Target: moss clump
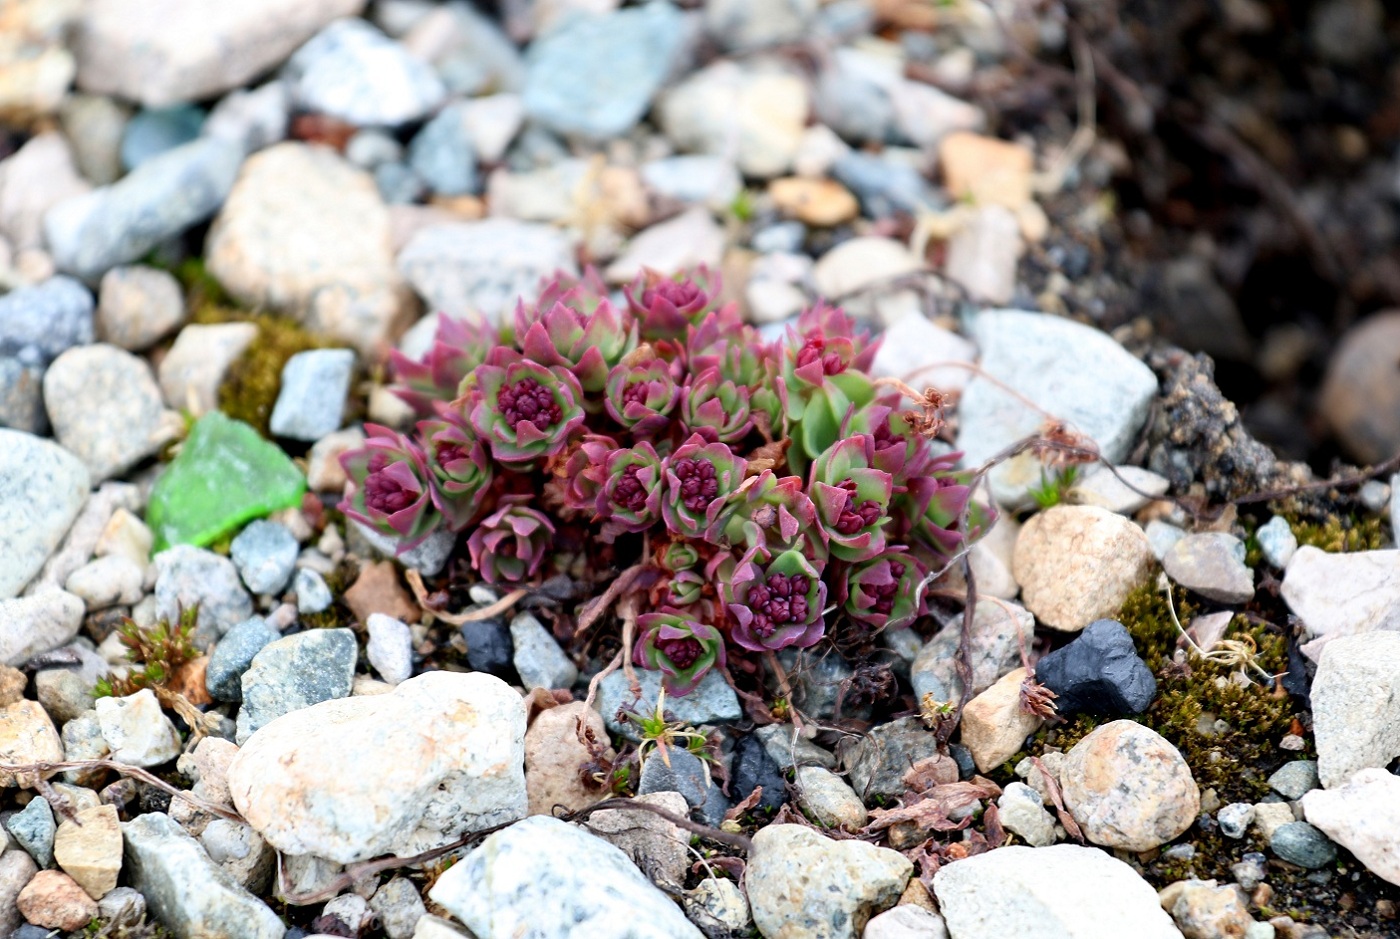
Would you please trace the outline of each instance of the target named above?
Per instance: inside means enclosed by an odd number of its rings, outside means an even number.
[[[1379,516],[1360,517],[1331,515],[1321,522],[1310,522],[1290,520],[1290,526],[1300,546],[1309,545],[1331,553],[1341,553],[1382,549],[1386,544],[1385,524]]]

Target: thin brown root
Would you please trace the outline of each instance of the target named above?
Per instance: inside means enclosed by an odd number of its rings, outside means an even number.
[[[453,625],[462,625],[466,623],[488,620],[508,611],[530,592],[525,588],[517,588],[486,607],[464,613],[455,614],[437,610],[429,605],[427,592],[420,573],[416,569],[408,568],[405,572],[405,577],[420,608],[435,619]]]
[[[245,819],[232,809],[201,799],[186,791],[181,790],[144,769],[108,759],[73,761],[47,761],[24,764],[0,763],[0,773],[15,774],[33,774],[40,776],[66,770],[81,770],[104,769],[137,779],[160,790],[189,803],[199,809],[235,822],[246,823]]]

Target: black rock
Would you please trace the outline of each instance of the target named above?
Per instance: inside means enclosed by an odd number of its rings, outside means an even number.
[[[730,792],[737,801],[747,798],[755,788],[760,786],[764,789],[756,808],[779,809],[787,797],[785,780],[780,768],[757,736],[751,734],[740,738],[733,749],[729,787]]]
[[[509,628],[502,619],[490,619],[464,623],[461,627],[461,633],[467,644],[467,657],[469,665],[475,670],[485,672],[506,679],[514,675],[514,648]]]
[[[1105,715],[1125,715],[1143,713],[1156,695],[1156,681],[1150,670],[1138,655],[1130,634],[1120,622],[1102,618],[1088,625],[1074,641],[1042,658],[1035,667],[1036,680],[1057,695],[1056,706],[1062,716],[1080,712]]]

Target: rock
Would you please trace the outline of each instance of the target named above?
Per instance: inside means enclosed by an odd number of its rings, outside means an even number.
[[[489,673],[504,679],[510,678],[514,667],[513,662],[514,653],[510,630],[502,620],[492,619],[465,623],[460,627],[461,635],[467,646],[468,663],[472,669]]]
[[[949,279],[963,288],[971,298],[993,305],[1001,305],[1010,301],[1015,294],[1017,265],[1022,249],[1021,233],[1015,214],[1000,205],[987,205],[976,209],[966,223],[957,229],[948,240],[945,267],[945,272]]]
[[[816,118],[848,141],[857,144],[881,144],[893,136],[894,110],[887,91],[888,87],[899,80],[899,62],[896,58],[875,53],[862,48],[837,47],[818,76],[815,92],[814,108]]]
[[[366,648],[366,655],[370,664],[388,683],[397,685],[412,676],[412,637],[408,626],[402,622],[380,614],[371,614],[366,623],[369,638]]]
[[[681,150],[732,156],[745,177],[772,178],[790,170],[799,147],[809,107],[807,85],[793,74],[763,66],[744,66],[722,59],[694,73],[662,95],[658,107],[659,121],[668,138]]]
[[[47,420],[43,405],[41,392],[43,369],[36,365],[25,365],[18,358],[0,356],[0,426],[35,434],[47,432]]]
[[[756,728],[752,735],[762,742],[769,756],[780,769],[789,769],[804,765],[817,765],[834,770],[838,762],[832,754],[799,734],[792,725],[775,724]]]
[[[341,19],[326,26],[292,55],[283,72],[295,109],[326,115],[356,126],[396,126],[423,118],[441,103],[447,91],[431,67],[408,53],[406,49],[361,19]]]
[[[669,718],[697,727],[708,724],[720,724],[740,720],[742,713],[737,696],[719,673],[712,670],[705,675],[694,690],[682,697],[666,696],[665,711]],[[627,679],[621,670],[615,671],[600,682],[596,707],[602,715],[609,730],[635,742],[641,740],[634,722],[617,722],[616,715],[620,707],[645,716],[654,713],[661,688],[661,672],[640,668],[636,674],[642,689],[641,698],[634,701]]]
[[[843,758],[853,788],[864,800],[879,797],[894,799],[904,794],[903,776],[912,765],[923,759],[937,756],[939,752],[936,736],[924,727],[918,717],[906,717],[873,727]]]
[[[176,624],[184,611],[198,606],[197,626],[194,636],[195,645],[205,648],[234,625],[252,616],[252,601],[240,582],[234,562],[213,552],[183,544],[171,548],[157,555],[154,562],[157,572],[155,591],[158,617]]]
[[[1271,788],[1290,801],[1299,800],[1308,792],[1319,787],[1318,765],[1316,761],[1306,760],[1296,760],[1285,764],[1269,777],[1268,783]]]
[[[97,699],[95,706],[103,736],[112,751],[110,759],[133,766],[144,767],[156,766],[174,759],[180,752],[181,740],[174,726],[164,714],[153,692],[147,688],[126,697],[105,697]]]
[[[122,164],[129,171],[151,158],[197,139],[200,135],[205,117],[204,111],[192,105],[177,105],[168,108],[144,109],[135,113],[125,125],[120,152]]]
[[[652,882],[664,888],[683,889],[688,866],[690,834],[687,830],[654,813],[644,810],[609,809],[589,815],[588,826],[591,832],[623,851]],[[684,797],[675,792],[656,792],[635,797],[631,802],[653,806],[683,819],[688,815],[689,809]]]
[[[839,299],[887,281],[915,273],[922,269],[922,265],[903,244],[892,239],[868,236],[847,240],[820,257],[813,271],[813,279],[818,293],[825,297]]]
[[[11,815],[4,824],[14,839],[34,860],[40,869],[52,867],[54,862],[54,841],[57,827],[53,812],[46,798],[36,795],[23,810]]]
[[[1254,805],[1254,824],[1261,837],[1265,842],[1269,842],[1280,827],[1298,820],[1291,806],[1285,802],[1263,802]]]
[[[955,132],[944,137],[939,146],[939,162],[946,188],[955,199],[971,201],[979,205],[995,205],[1014,210],[1030,200],[1033,153],[1022,145],[967,132]]]
[[[355,360],[354,352],[346,349],[318,349],[294,354],[282,370],[281,388],[268,425],[274,435],[304,441],[314,441],[340,428]]]
[[[935,912],[912,903],[901,902],[899,906],[871,918],[862,935],[862,939],[949,939],[944,919]]]
[[[1265,559],[1272,567],[1280,570],[1285,569],[1298,549],[1298,542],[1286,519],[1281,516],[1274,516],[1267,523],[1256,530],[1255,535]]]
[[[21,700],[0,709],[0,763],[23,764],[60,761],[64,758],[60,737],[49,716],[37,702],[30,700]],[[0,771],[0,788],[18,786],[31,788],[35,781],[33,773],[15,773]]]
[[[932,386],[944,391],[958,391],[965,387],[972,373],[968,370],[954,366],[927,367],[935,363],[960,362],[972,363],[976,356],[976,346],[954,332],[935,325],[923,316],[904,316],[889,326],[884,333],[884,340],[871,367],[871,373],[878,377],[911,378],[919,383]],[[839,245],[827,257],[841,249]]]
[[[1219,885],[1213,880],[1193,880],[1174,882],[1160,892],[1159,897],[1162,908],[1170,914],[1186,939],[1211,939],[1234,936],[1244,937],[1254,921],[1248,911],[1248,898],[1240,887],[1235,885]]]
[[[1389,508],[1392,536],[1395,543],[1400,546],[1400,472],[1391,477],[1390,483],[1391,495]]]
[[[0,236],[4,236],[15,250],[43,248],[42,217],[51,206],[68,198],[86,193],[91,187],[77,172],[67,141],[62,134],[50,131],[35,135],[9,157],[0,162]]]
[[[769,184],[769,194],[779,211],[810,225],[822,227],[831,227],[853,220],[859,213],[859,206],[854,196],[836,181],[824,179],[806,179],[799,177],[789,177],[775,180]]]
[[[1032,847],[1042,847],[1054,844],[1056,840],[1056,819],[1045,809],[1041,795],[1025,783],[1013,782],[1007,785],[997,802],[1000,821],[1006,829],[1019,836]]]
[[[79,598],[60,590],[45,590],[28,597],[0,600],[0,664],[19,665],[36,655],[49,651],[69,641],[76,635],[83,616],[83,604]]]
[[[252,617],[231,628],[218,642],[210,655],[205,678],[207,689],[216,700],[235,702],[242,701],[242,677],[259,651],[268,644],[280,638],[280,634],[260,617]]]
[[[372,179],[328,149],[289,142],[275,145],[249,158],[209,234],[206,249],[208,269],[234,297],[251,306],[285,310],[300,318],[305,325],[369,352],[405,326],[410,313],[393,260],[388,213]]]
[[[409,164],[418,177],[428,184],[432,191],[440,195],[457,196],[479,191],[476,162],[469,126],[469,102],[456,101],[447,105],[414,136],[409,148]]]
[[[557,269],[576,275],[577,269],[567,239],[552,226],[525,223],[507,219],[489,219],[485,221],[434,225],[423,229],[413,236],[398,256],[398,268],[430,308],[454,317],[482,316],[495,323],[513,314],[518,297],[536,290],[541,279],[552,276]]]
[[[1320,411],[1346,449],[1361,463],[1378,463],[1393,454],[1400,446],[1400,384],[1394,380],[1395,361],[1400,353],[1400,311],[1387,311],[1369,317],[1348,331],[1331,355],[1321,391]]]
[[[700,155],[683,155],[650,161],[641,167],[642,178],[648,187],[661,195],[687,203],[702,203],[713,211],[726,211],[742,189],[742,181],[733,162],[720,156]]]
[[[816,936],[859,937],[870,917],[894,905],[912,874],[912,864],[899,853],[856,840],[833,841],[804,826],[775,823],[759,830],[754,837],[745,879],[754,921],[765,937]]]
[[[463,939],[467,935],[451,921],[429,914],[419,920],[412,935],[412,939]]]
[[[817,0],[719,0],[705,7],[705,24],[710,33],[729,51],[749,51],[796,41],[804,37],[817,13]]]
[[[229,194],[243,156],[241,148],[224,140],[202,138],[147,160],[141,166],[113,184],[64,201],[51,208],[44,218],[45,236],[58,269],[88,280],[96,280],[113,267],[139,260],[159,244],[213,215]]]
[[[796,800],[813,821],[822,826],[855,831],[861,828],[868,822],[869,815],[860,798],[841,778],[829,771],[817,766],[803,766],[796,769],[794,780],[798,795]]]
[[[333,596],[323,577],[314,571],[301,567],[294,576],[293,589],[297,598],[297,612],[302,613],[317,613],[326,610],[333,601]]]
[[[1080,630],[1093,621],[1116,613],[1130,592],[1146,580],[1154,563],[1147,537],[1134,523],[1120,516],[1093,506],[1060,506],[1035,515],[1025,523],[1017,540],[1013,560],[1014,577],[1022,586],[1023,603],[1042,623],[1053,628],[1071,632]]]
[[[37,873],[17,896],[17,908],[29,923],[49,929],[68,931],[81,929],[98,915],[97,903],[68,875],[59,871],[45,870]]]
[[[1235,839],[1243,838],[1255,817],[1255,807],[1248,803],[1232,803],[1221,808],[1217,813],[1216,819],[1222,833],[1227,837]]]
[[[1130,720],[1118,720],[1100,726],[1081,740],[1068,754],[1060,774],[1065,804],[1089,840],[1096,844],[1133,851],[1147,851],[1179,836],[1195,822],[1200,806],[1200,794],[1189,767],[1174,746],[1152,730]]]
[[[339,492],[343,490],[347,477],[339,461],[340,455],[363,445],[365,438],[363,431],[354,427],[322,436],[312,447],[307,459],[307,485],[313,492]]]
[[[111,557],[125,559],[143,570],[149,565],[153,536],[149,529],[143,522],[124,507],[118,506],[109,516],[99,535],[93,554],[100,560]]]
[[[412,939],[417,922],[426,915],[426,910],[415,885],[404,877],[396,877],[381,886],[370,899],[369,904],[390,939]]]
[[[121,174],[119,150],[129,110],[110,97],[75,93],[69,93],[60,110],[59,117],[66,137],[72,146],[74,159],[83,177],[97,185],[105,185],[115,181]]]
[[[571,687],[578,677],[578,670],[565,654],[553,637],[532,614],[522,613],[511,620],[510,629],[514,651],[514,664],[527,690],[565,688]]]
[[[1270,848],[1279,858],[1309,870],[1315,870],[1332,864],[1336,858],[1336,849],[1321,830],[1304,821],[1294,821],[1279,826],[1270,837]]]
[[[1313,789],[1302,796],[1302,808],[1307,822],[1324,832],[1328,837],[1348,850],[1374,874],[1393,884],[1400,884],[1400,776],[1386,772],[1383,768],[1367,768],[1354,773],[1344,785],[1327,790]]]
[[[1000,677],[1021,664],[1021,651],[1031,649],[1034,630],[1034,618],[1017,604],[980,600],[976,605],[971,629],[969,662],[972,675],[972,694],[978,694],[990,687]],[[932,695],[936,702],[960,701],[963,687],[955,662],[961,638],[961,622],[956,622],[944,627],[922,646],[911,667],[911,683],[917,696]]]
[[[183,328],[159,367],[159,382],[166,401],[173,408],[184,409],[196,414],[208,413],[217,407],[219,390],[231,365],[240,358],[258,334],[257,325],[250,323],[236,322],[210,325],[190,325]]]
[[[632,934],[679,939],[699,939],[700,934],[674,904],[642,875],[622,851],[583,830],[548,816],[534,816],[493,834],[440,878],[429,893],[430,899],[453,914],[482,939],[501,939],[506,936],[545,935],[569,939],[607,939]],[[561,856],[572,859],[566,866],[555,862]]]
[[[46,371],[43,384],[46,407],[58,442],[85,462],[94,483],[120,474],[156,452],[184,429],[179,416],[163,408],[161,392],[146,361],[111,345],[97,344],[71,349],[59,356]]]
[[[1126,628],[1116,620],[1102,619],[1089,624],[1072,642],[1042,657],[1035,667],[1035,679],[1056,695],[1055,707],[1061,715],[1084,713],[1120,716],[1144,713],[1156,695],[1156,681],[1151,671],[1138,655],[1133,641]]]
[[[472,150],[482,160],[488,163],[500,162],[504,157],[509,146],[519,132],[525,117],[524,102],[518,94],[502,93],[470,99],[460,103],[465,131]]]
[[[197,936],[212,939],[281,939],[286,930],[276,915],[262,902],[241,887],[211,859],[195,839],[181,829],[167,814],[147,813],[121,826],[125,843],[128,875],[132,885],[141,891],[154,914],[179,937],[190,939]]]
[[[247,526],[232,542],[230,555],[244,583],[253,594],[278,594],[284,589],[292,575],[299,549],[296,540],[284,525],[265,520],[256,520]]]
[[[348,629],[323,629],[294,634],[273,641],[257,652],[241,680],[243,703],[237,717],[237,740],[241,747],[256,731],[282,716],[324,702],[350,696],[358,648],[353,632]]]
[[[961,740],[971,752],[980,772],[989,772],[1022,749],[1025,738],[1040,728],[1044,721],[1036,715],[1027,713],[1021,708],[1021,688],[1027,674],[1025,668],[1019,668],[1004,676],[989,688],[969,701],[963,711],[961,723]]]
[[[497,679],[485,675],[433,672],[408,680],[388,694],[325,701],[287,714],[248,739],[230,766],[229,783],[235,806],[271,845],[290,855],[310,854],[345,864],[388,853],[409,856],[452,841],[456,836],[524,816],[527,807],[523,766],[524,708],[518,695]],[[326,776],[325,765],[357,766],[355,774]]]
[[[1111,472],[1105,467],[1090,470],[1086,476],[1068,490],[1068,500],[1075,504],[1095,505],[1118,514],[1131,515],[1149,504],[1153,497],[1162,496],[1168,491],[1170,484],[1166,478],[1140,467],[1125,465]]]
[[[983,354],[981,368],[1096,442],[1104,459],[1115,464],[1124,462],[1157,392],[1157,381],[1150,369],[1101,332],[1063,318],[1015,310],[982,311],[973,323],[974,337]],[[1010,393],[988,381],[975,378],[968,384],[960,403],[961,420],[957,448],[964,451],[964,465],[977,466],[1007,446],[1037,431],[1044,421],[1044,412],[1029,407]],[[991,474],[994,492],[1001,503],[1014,506],[1025,501],[1028,488],[1041,482],[1042,464],[1027,453],[997,467]]]
[[[763,740],[756,734],[748,734],[736,741],[730,758],[728,788],[736,799],[746,799],[759,787],[764,791],[754,807],[761,810],[778,810],[787,800],[787,783],[779,764],[770,754]],[[835,768],[833,762],[827,768]]]
[[[703,808],[718,790],[718,786],[713,780],[706,763],[686,749],[672,746],[668,748],[667,758],[662,758],[656,751],[646,757],[642,765],[637,791],[641,794],[672,792],[682,795],[691,809]]]
[[[894,108],[896,126],[899,132],[922,149],[937,149],[942,141],[955,131],[974,131],[980,129],[986,121],[980,108],[921,81],[898,81],[890,84],[887,90]],[[1019,174],[1008,174],[1007,181],[1019,182]]]
[[[859,151],[842,154],[831,167],[832,175],[855,194],[860,201],[864,214],[871,217],[885,217],[897,213],[915,214],[933,211],[942,207],[942,200],[915,166],[899,159],[890,150],[878,156]]]
[[[1388,765],[1400,752],[1400,698],[1393,692],[1395,675],[1400,671],[1400,633],[1386,631],[1335,638],[1324,647],[1311,690],[1314,736],[1317,749],[1317,771],[1323,787],[1330,789],[1344,784],[1357,770]]]
[[[594,759],[587,746],[579,738],[579,732],[590,733],[606,757],[612,758],[606,727],[597,711],[582,702],[572,702],[537,713],[524,737],[525,777],[529,815],[552,815],[556,806],[562,806],[567,811],[577,811],[599,800],[603,794],[602,784],[586,782],[580,768]]]
[[[732,881],[717,877],[708,877],[696,885],[684,898],[684,905],[687,916],[709,939],[726,939],[730,936],[747,930],[752,922],[747,899],[741,889]]]
[[[214,106],[204,124],[203,133],[207,136],[228,140],[237,144],[248,154],[285,140],[289,122],[289,94],[286,85],[279,81],[271,81],[253,90],[237,90],[227,95]]]
[[[105,804],[76,812],[76,821],[64,820],[58,827],[53,846],[54,857],[60,867],[94,900],[99,900],[115,888],[122,865],[123,843],[116,806]]]
[[[11,931],[18,929],[22,922],[17,903],[18,896],[35,875],[37,870],[34,862],[25,851],[16,849],[0,852],[0,930]]]
[[[0,297],[0,356],[16,358],[20,364],[42,368],[70,347],[93,342],[93,298],[85,287],[70,277],[55,275],[34,286],[19,287]]]
[[[1252,599],[1254,592],[1253,572],[1245,565],[1245,547],[1238,539],[1226,533],[1208,532],[1197,534],[1189,534],[1175,542],[1161,560],[1168,576],[1178,584],[1209,599],[1228,604],[1242,604]]]
[[[1316,661],[1325,645],[1334,637],[1377,631],[1400,631],[1400,550],[1365,551],[1334,555],[1309,545],[1298,549],[1286,568],[1280,593],[1292,613],[1301,619],[1306,635],[1314,640],[1303,645],[1303,652]]]
[[[109,675],[109,667],[101,657],[79,641],[58,650],[76,660],[72,666],[43,669],[35,673],[35,686],[37,699],[58,725],[63,725],[94,706],[94,687],[99,679]]]
[[[224,818],[214,818],[208,822],[198,836],[201,845],[212,860],[240,886],[255,893],[264,891],[271,879],[276,863],[275,851],[249,826]]]
[[[101,340],[128,351],[143,351],[179,327],[185,318],[184,302],[179,284],[168,271],[145,266],[115,267],[102,276],[96,315],[96,333]]]
[[[649,269],[665,275],[669,275],[701,266],[717,268],[721,261],[724,248],[724,235],[708,210],[702,207],[695,207],[673,218],[650,227],[634,236],[623,255],[606,268],[606,278],[612,282],[629,282]]]
[[[7,560],[0,567],[0,663],[13,664],[45,649],[30,648],[47,640],[45,636],[68,634],[53,643],[58,646],[73,634],[64,624],[75,615],[60,603],[35,599],[9,602],[34,577],[57,548],[85,502],[90,485],[90,474],[78,458],[54,443],[23,432],[0,428],[0,555]],[[42,610],[66,613],[46,627],[42,623],[49,619]],[[34,498],[34,493],[42,493],[44,498]],[[19,626],[22,618],[29,625]]]
[[[1067,844],[1038,848],[1010,846],[945,865],[934,876],[934,892],[950,933],[958,939],[1001,939],[1012,936],[1033,936],[1057,939],[1091,939],[1102,936],[1131,936],[1135,939],[1178,939],[1178,932],[1160,906],[1155,891],[1125,863],[1098,849]]]
[[[356,537],[362,537],[383,557],[394,560],[406,568],[413,568],[427,576],[433,576],[442,570],[457,542],[456,533],[441,527],[428,535],[426,539],[411,549],[400,551],[401,540],[388,537],[357,521],[352,521]],[[416,609],[400,619],[416,620],[418,615]]]

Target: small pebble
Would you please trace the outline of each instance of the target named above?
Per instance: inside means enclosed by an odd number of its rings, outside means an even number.
[[[230,554],[244,584],[255,594],[277,594],[284,588],[292,575],[298,552],[297,541],[285,526],[266,520],[257,520],[248,525],[232,542]]]
[[[1262,883],[1267,875],[1267,859],[1264,854],[1256,852],[1250,852],[1243,855],[1240,861],[1231,866],[1231,872],[1237,883],[1246,890],[1252,890],[1257,886]]]
[[[1295,821],[1279,826],[1270,840],[1270,849],[1281,859],[1310,870],[1316,870],[1332,863],[1336,858],[1336,848],[1322,832],[1306,822]]]
[[[1318,766],[1316,761],[1306,760],[1296,760],[1285,764],[1267,779],[1271,789],[1290,800],[1300,800],[1305,793],[1319,786]]]
[[[388,683],[396,685],[412,676],[412,638],[408,625],[387,615],[376,613],[370,615],[366,624],[369,637],[366,649],[366,654],[370,664]]]
[[[1265,559],[1272,567],[1280,570],[1286,568],[1298,547],[1298,542],[1287,521],[1281,516],[1273,516],[1270,521],[1258,529],[1255,536]]]
[[[302,567],[295,574],[293,587],[297,598],[297,611],[301,613],[319,613],[328,608],[333,601],[331,591],[320,574]]]
[[[1255,809],[1253,805],[1248,803],[1232,803],[1221,808],[1217,814],[1216,818],[1222,833],[1227,837],[1234,839],[1239,839],[1243,838],[1255,817]]]

